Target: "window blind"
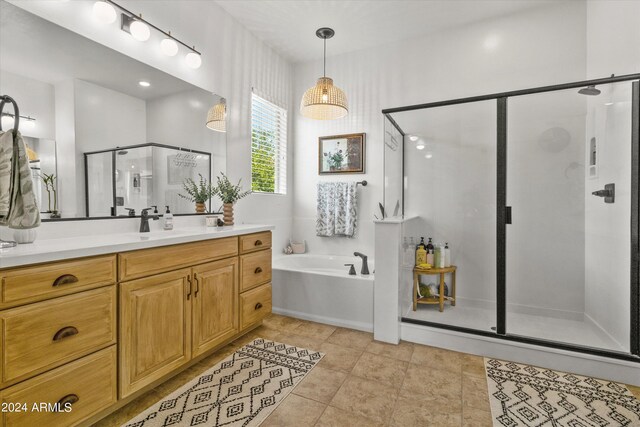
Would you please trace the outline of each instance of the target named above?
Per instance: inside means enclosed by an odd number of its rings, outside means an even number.
[[[251,147],[252,173],[252,191],[257,192],[286,194],[287,150],[287,111],[280,107],[253,93],[252,94],[251,137],[252,143]]]

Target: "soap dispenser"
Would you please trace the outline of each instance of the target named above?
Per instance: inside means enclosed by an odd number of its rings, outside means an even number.
[[[169,207],[167,204],[165,213],[163,216],[163,229],[166,230],[172,230],[173,228],[173,215],[170,211]]]

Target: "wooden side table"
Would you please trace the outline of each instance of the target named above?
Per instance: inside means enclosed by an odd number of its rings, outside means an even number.
[[[451,267],[425,269],[417,267],[413,269],[414,288],[413,293],[413,311],[417,311],[417,304],[439,304],[439,311],[442,312],[444,308],[444,301],[446,300],[450,301],[451,305],[455,307],[456,275],[456,268],[458,267],[452,265]],[[419,280],[420,275],[440,275],[439,288],[439,296],[427,297],[418,298]],[[451,275],[452,279],[450,296],[445,296],[444,292],[445,276],[449,272]]]

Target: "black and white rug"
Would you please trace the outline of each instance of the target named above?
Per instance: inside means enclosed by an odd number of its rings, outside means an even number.
[[[541,427],[589,427],[640,426],[640,402],[623,384],[520,364],[485,358],[485,366],[493,424],[500,427],[530,426]]]
[[[258,426],[311,370],[325,355],[315,351],[266,340],[259,338],[235,352],[217,365],[164,398],[125,424],[128,427],[193,426]]]

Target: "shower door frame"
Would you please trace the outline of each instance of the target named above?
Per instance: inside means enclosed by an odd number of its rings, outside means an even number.
[[[496,136],[497,154],[496,172],[497,176],[496,225],[496,261],[497,265],[496,278],[496,333],[435,322],[402,317],[401,322],[416,324],[484,336],[606,357],[632,361],[640,363],[640,206],[639,202],[640,180],[640,73],[626,75],[560,84],[492,94],[385,109],[381,112],[404,137],[405,133],[393,118],[392,114],[410,111],[492,100],[496,100],[497,122]],[[507,205],[507,197],[508,99],[513,97],[580,88],[585,86],[632,81],[631,98],[632,102],[631,151],[631,196],[630,251],[630,329],[629,354],[610,350],[507,333],[507,325],[506,294],[507,290],[506,273],[506,250],[507,228],[511,219],[511,207]],[[404,140],[402,145],[404,174]],[[404,185],[402,210],[404,215]]]

